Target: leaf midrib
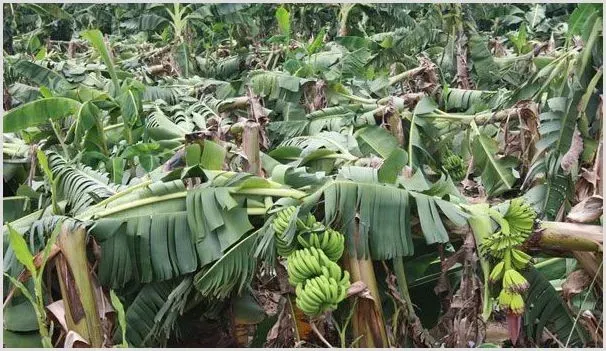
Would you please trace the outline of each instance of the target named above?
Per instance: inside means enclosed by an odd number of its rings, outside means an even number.
[[[478,134],[479,142],[482,147],[483,150],[490,162],[490,163],[506,186],[510,189],[512,188],[513,184],[510,184],[508,180],[504,176],[501,169],[494,158],[492,156],[487,147],[483,141],[480,132],[474,122],[473,124],[475,129]]]

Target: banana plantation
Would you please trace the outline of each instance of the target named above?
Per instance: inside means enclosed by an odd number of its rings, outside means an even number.
[[[602,179],[603,9],[601,4],[201,4],[98,4],[3,4],[3,343],[4,347],[459,347],[603,347],[603,186]]]

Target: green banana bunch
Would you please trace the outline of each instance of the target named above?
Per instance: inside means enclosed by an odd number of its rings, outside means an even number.
[[[349,272],[342,270],[340,266],[326,254],[320,246],[311,245],[291,253],[287,260],[287,270],[289,283],[296,287],[296,305],[305,313],[312,316],[337,308],[339,303],[347,296],[347,291],[350,285],[350,277]],[[334,249],[331,252],[332,257],[340,258],[343,250],[343,240],[338,237],[342,234],[329,229],[322,233],[322,239],[327,238],[324,245]],[[315,233],[311,233],[309,241],[302,240],[298,235],[298,240],[302,243],[317,242],[321,238]],[[332,241],[328,239],[336,240],[337,244],[325,245]],[[340,250],[333,248],[340,242]]]
[[[509,269],[504,272],[503,278],[503,289],[510,292],[520,293],[525,291],[529,286],[528,281],[519,273],[514,269]]]
[[[464,166],[464,160],[460,156],[456,155],[452,155],[446,159],[444,164],[443,164],[445,168],[448,172],[453,180],[457,182],[463,180],[467,172]]]
[[[350,285],[349,279],[338,281],[331,277],[325,275],[321,275],[310,279],[303,283],[298,284],[296,288],[296,304],[305,314],[313,316],[323,313],[327,311],[336,309],[339,303],[346,298],[348,289]]]
[[[327,263],[335,265],[340,271],[340,267],[335,263],[329,260],[321,249],[320,250],[313,247],[294,251],[288,258],[287,265],[287,269],[290,283],[294,286],[314,277],[324,274],[323,268],[326,269]],[[334,271],[334,268],[330,266],[330,271]]]
[[[490,214],[495,221],[499,223],[501,230],[485,238],[481,246],[481,250],[485,255],[489,255],[502,260],[509,251],[510,255],[512,249],[522,244],[533,230],[536,214],[532,208],[522,198],[512,199],[505,215],[501,215],[496,211],[491,210]],[[530,257],[517,250],[518,261],[518,265],[521,269],[530,261]],[[524,263],[526,257],[529,259]]]
[[[525,305],[521,294],[516,292],[511,292],[505,289],[503,289],[499,295],[498,300],[499,306],[504,309],[516,315],[523,315]]]
[[[524,269],[530,262],[532,258],[531,256],[524,252],[520,250],[516,249],[511,249],[511,257],[512,265],[517,269]]]
[[[307,218],[306,216],[305,221],[299,220],[297,222],[297,230],[301,232],[301,233],[312,232],[320,232],[325,229],[324,225],[321,223],[316,221],[316,218],[310,213],[308,213]]]
[[[517,270],[524,269],[531,261],[532,257],[516,247],[522,244],[533,230],[536,213],[522,198],[512,199],[505,215],[491,209],[488,214],[500,225],[500,230],[484,239],[481,246],[483,254],[491,256],[500,260],[490,272],[489,280],[492,284],[502,280],[502,289],[498,298],[499,306],[510,313],[521,316],[525,308],[522,293],[528,289],[529,283]]]
[[[533,229],[536,216],[535,212],[530,205],[525,202],[522,198],[518,198],[511,200],[509,207],[503,218],[508,222],[511,233],[517,236],[523,237],[526,239]]]
[[[277,252],[280,256],[287,257],[297,248],[296,244],[294,241],[290,244],[286,241],[285,234],[289,226],[290,221],[294,214],[295,214],[296,208],[295,206],[290,206],[279,211],[276,215],[272,223],[275,232],[276,238],[276,246]],[[297,224],[301,220],[297,219]]]
[[[444,168],[455,182],[461,181],[465,176],[467,171],[466,171],[463,158],[458,155],[454,154],[450,149],[444,149],[447,150],[443,153],[442,160],[442,165]]]
[[[315,247],[322,250],[331,261],[337,261],[341,258],[344,248],[344,236],[340,233],[330,228],[326,228],[324,232],[318,235],[317,233],[311,233],[307,240],[302,236],[298,236],[298,241],[302,247],[307,248]]]
[[[290,206],[279,211],[274,218],[272,224],[275,234],[277,254],[287,258],[287,269],[289,283],[296,287],[296,305],[305,313],[312,316],[337,308],[339,303],[347,296],[347,291],[350,285],[350,276],[348,272],[343,270],[336,262],[342,255],[344,248],[344,236],[340,233],[324,226],[310,213],[303,220],[296,218],[297,242],[287,243],[285,235],[296,212],[296,207]],[[297,241],[304,248],[298,249]]]

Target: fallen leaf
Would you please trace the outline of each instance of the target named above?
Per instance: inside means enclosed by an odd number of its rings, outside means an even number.
[[[567,216],[567,220],[572,222],[583,223],[588,223],[593,222],[600,218],[603,213],[603,199],[600,195],[595,195],[587,198],[582,201],[573,207]]]
[[[59,300],[52,303],[45,307],[51,312],[51,313],[55,318],[58,323],[62,326],[63,330],[68,331],[67,326],[65,314],[65,308],[63,300]]]
[[[364,282],[360,281],[357,281],[350,285],[347,292],[347,297],[350,297],[356,295],[360,297],[372,300],[374,300],[370,291]]]
[[[76,332],[72,330],[67,333],[65,340],[64,347],[65,348],[86,348],[90,347],[90,344],[80,335]]]
[[[285,309],[282,309],[282,311],[276,322],[272,327],[268,333],[266,337],[266,342],[271,342],[277,339],[279,334],[280,326],[284,324],[283,320],[286,314],[285,313]]]
[[[575,185],[575,192],[576,200],[580,202],[581,201],[594,194],[597,186],[598,180],[598,175],[595,170],[589,170],[585,168],[581,168],[580,176],[578,180]],[[600,191],[597,192],[600,194]]]
[[[575,126],[575,130],[573,134],[572,142],[570,148],[564,155],[561,161],[561,167],[565,174],[569,174],[572,167],[578,160],[579,156],[583,150],[583,140],[579,131]]]
[[[267,315],[272,316],[276,315],[278,312],[279,305],[281,297],[281,294],[265,289],[261,291],[256,291],[255,295],[259,301],[264,310]]]
[[[574,294],[575,295],[583,291],[590,283],[592,279],[585,270],[581,269],[575,271],[568,275],[565,281],[562,285],[562,291],[565,298],[568,300],[570,300]]]
[[[602,334],[603,336],[602,329],[602,325],[598,321],[591,311],[587,310],[581,314],[579,321],[583,325],[584,325],[586,330],[589,331],[595,345],[602,345],[603,341]]]

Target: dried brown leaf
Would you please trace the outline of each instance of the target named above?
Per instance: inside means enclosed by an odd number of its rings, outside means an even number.
[[[482,284],[475,272],[477,268],[478,260],[474,235],[470,232],[466,237],[464,244],[458,251],[443,262],[443,269],[441,277],[446,278],[446,273],[449,267],[452,267],[456,262],[460,262],[463,266],[461,281],[460,285],[457,291],[451,295],[450,300],[445,309],[446,312],[442,315],[437,325],[434,329],[438,335],[441,335],[441,342],[448,347],[472,347],[481,343],[484,339],[486,332],[486,327],[481,317],[482,305]]]
[[[567,220],[572,222],[583,223],[588,223],[593,222],[600,218],[603,213],[603,198],[598,195],[594,195],[596,196],[591,196],[585,199],[573,207],[567,216]]]
[[[571,169],[573,165],[577,162],[580,155],[583,150],[583,140],[579,131],[575,126],[575,132],[574,130],[571,146],[567,152],[563,155],[561,162],[561,167],[565,174],[569,174]]]
[[[507,52],[506,47],[502,42],[502,41],[497,38],[491,38],[489,42],[489,47],[492,51],[494,56],[497,57],[502,57],[507,55]]]
[[[397,279],[395,275],[388,272],[386,280],[389,290],[388,292],[400,306],[404,307],[404,310],[406,315],[401,322],[402,325],[398,329],[400,333],[404,333],[408,330],[411,333],[414,344],[421,347],[433,347],[435,344],[435,340],[428,330],[423,327],[420,320],[414,311],[413,306],[409,306],[401,295],[397,287]]]
[[[580,269],[580,270],[575,271],[568,275],[565,281],[562,285],[562,290],[564,297],[569,301],[575,295],[581,292],[591,283],[592,277],[584,270]]]
[[[550,53],[554,51],[555,49],[555,41],[554,36],[552,31],[547,47],[546,52],[546,53]]]
[[[67,333],[64,344],[64,348],[88,348],[91,346],[90,345],[81,335],[76,332],[72,330],[71,330]]]
[[[257,298],[260,304],[263,308],[265,312],[268,316],[273,316],[277,314],[281,297],[282,295],[276,292],[265,289],[261,291],[255,291],[255,295]]]
[[[575,194],[577,201],[582,201],[587,198],[591,196],[595,193],[601,194],[601,189],[597,188],[598,180],[598,174],[594,169],[590,169],[582,168],[581,173],[579,179],[575,185]]]
[[[581,314],[579,321],[585,328],[585,330],[589,331],[595,346],[602,346],[603,342],[603,336],[602,326],[600,322],[596,318],[591,311],[587,310]]]
[[[65,313],[65,307],[63,301],[64,300],[58,300],[46,306],[46,307],[51,314],[57,322],[61,325],[62,329],[67,332],[68,331]]]
[[[357,281],[350,285],[347,292],[347,297],[350,297],[355,295],[363,298],[373,300],[374,302],[374,299],[368,288],[364,282],[360,281]]]
[[[279,338],[283,340],[286,335],[284,334],[289,333],[292,337],[292,320],[287,312],[287,303],[282,303],[282,309],[279,316],[277,321],[267,334],[266,341],[266,346],[278,346],[280,341]]]
[[[463,35],[457,40],[456,45],[456,67],[457,73],[456,75],[457,87],[461,89],[467,89],[465,90],[473,89],[473,85],[469,76],[469,70],[467,60],[467,38]]]

